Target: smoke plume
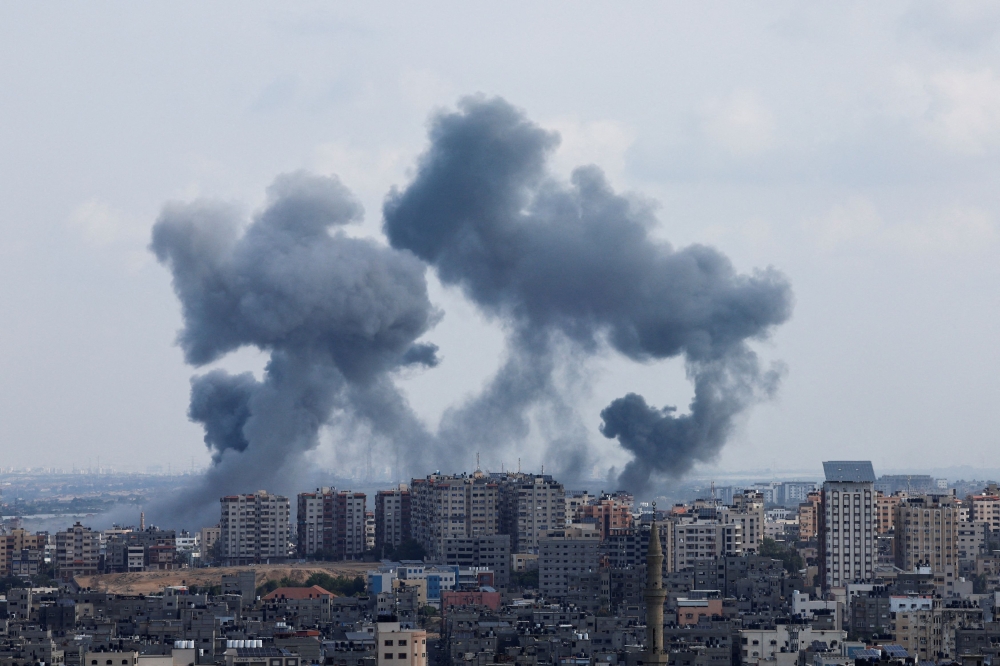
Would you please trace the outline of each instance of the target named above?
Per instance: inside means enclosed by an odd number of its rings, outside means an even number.
[[[562,369],[582,367],[587,358],[611,348],[636,363],[682,356],[695,390],[688,414],[650,406],[635,393],[616,400],[601,412],[603,436],[616,439],[634,458],[619,477],[620,486],[642,492],[655,477],[681,475],[697,462],[711,460],[723,446],[738,414],[776,389],[778,372],[763,369],[747,341],[764,338],[791,314],[791,291],[786,279],[772,268],[739,275],[724,254],[704,245],[676,249],[649,236],[658,222],[648,201],[614,192],[597,166],[578,167],[568,183],[551,176],[546,163],[559,140],[502,99],[463,99],[458,110],[433,117],[429,145],[406,188],[390,191],[383,206],[384,230],[391,247],[345,235],[344,226],[361,218],[362,208],[338,180],[299,173],[279,177],[269,190],[267,206],[248,223],[231,208],[204,202],[168,205],[154,226],[151,249],[172,274],[184,321],[178,340],[188,363],[200,368],[245,345],[270,354],[263,378],[214,370],[193,378],[189,417],[202,425],[214,464],[186,506],[215,507],[220,494],[270,488],[302,471],[303,454],[317,446],[319,430],[326,424],[357,426],[391,447],[404,473],[423,474],[434,468],[450,469],[476,449],[502,453],[519,447],[536,423],[548,424],[548,468],[571,477],[591,463],[586,426],[555,378]],[[479,394],[447,410],[437,433],[429,433],[395,385],[396,372],[405,366],[435,367],[438,348],[420,340],[441,316],[428,299],[425,271],[428,266],[505,327],[508,349],[504,363]]]
[[[615,439],[634,456],[618,480],[625,487],[639,492],[647,487],[651,474],[678,475],[715,456],[733,427],[733,418],[754,401],[772,394],[777,382],[777,371],[764,371],[746,341],[763,338],[791,314],[791,289],[785,278],[773,269],[739,275],[727,258],[715,249],[697,245],[677,250],[650,238],[649,230],[658,223],[649,204],[614,192],[597,166],[576,168],[568,184],[557,181],[546,169],[546,161],[559,142],[556,134],[541,129],[503,99],[465,98],[457,112],[439,114],[431,125],[429,150],[421,157],[415,179],[403,190],[390,192],[384,207],[384,230],[394,248],[409,250],[435,268],[442,282],[457,286],[484,311],[510,324],[511,357],[481,397],[463,406],[452,421],[466,419],[466,425],[498,422],[524,426],[525,410],[541,399],[559,401],[552,384],[552,343],[568,339],[582,355],[595,352],[606,344],[637,363],[683,355],[696,392],[687,415],[677,416],[672,408],[654,409],[635,393],[615,401],[602,412],[602,434]]]
[[[438,314],[428,300],[424,265],[411,255],[343,234],[343,226],[361,218],[362,208],[338,180],[299,173],[279,177],[270,188],[267,207],[247,226],[234,210],[207,203],[167,206],[153,228],[152,251],[173,273],[173,286],[181,302],[184,324],[178,339],[188,363],[200,367],[246,345],[271,354],[261,382],[248,373],[232,375],[218,369],[193,378],[189,418],[204,425],[206,443],[214,461],[204,481],[183,503],[196,511],[216,503],[221,494],[269,488],[283,476],[299,471],[303,453],[317,446],[319,429],[338,414],[354,415],[399,409],[401,400],[388,375],[405,364],[435,365],[435,346],[415,341],[435,323]],[[183,515],[180,505],[170,512]]]

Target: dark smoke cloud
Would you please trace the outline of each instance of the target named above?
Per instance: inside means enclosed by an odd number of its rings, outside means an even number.
[[[219,369],[193,378],[189,418],[202,424],[214,463],[200,487],[183,504],[210,517],[221,494],[282,486],[281,478],[301,471],[302,454],[318,445],[318,429],[340,413],[386,418],[409,409],[386,375],[404,364],[435,365],[436,346],[415,341],[435,323],[438,315],[428,300],[424,265],[410,254],[345,235],[340,227],[361,218],[362,208],[338,180],[299,173],[279,177],[268,191],[268,205],[247,227],[233,210],[207,203],[167,206],[153,228],[152,251],[173,273],[173,285],[182,305],[184,324],[178,338],[188,363],[200,367],[246,345],[271,354],[261,382],[248,373],[233,376]],[[162,510],[184,519],[181,505]]]
[[[383,227],[392,247],[347,236],[342,227],[361,218],[362,208],[338,180],[299,173],[279,177],[268,191],[268,204],[248,224],[231,208],[205,202],[167,206],[153,228],[152,251],[171,271],[185,321],[178,340],[188,363],[200,367],[244,346],[270,354],[263,378],[214,370],[193,378],[189,417],[203,426],[214,463],[200,485],[175,506],[162,508],[160,519],[216,521],[219,495],[263,489],[291,492],[304,488],[304,454],[317,446],[320,428],[330,423],[387,444],[401,475],[464,469],[475,450],[507,462],[536,425],[548,442],[546,468],[571,480],[585,475],[593,463],[585,427],[558,377],[570,373],[569,384],[586,384],[585,361],[609,347],[638,363],[682,356],[695,389],[689,415],[652,407],[632,393],[603,409],[601,431],[635,456],[618,479],[623,486],[640,492],[660,476],[675,476],[718,454],[741,411],[775,391],[778,374],[762,370],[747,341],[762,338],[791,314],[791,291],[785,278],[772,269],[739,275],[725,256],[708,246],[675,249],[648,235],[657,222],[649,203],[614,192],[596,166],[578,168],[568,184],[551,177],[545,165],[558,140],[501,99],[469,98],[453,113],[440,113],[432,122],[429,148],[421,158],[412,183],[387,195]],[[425,266],[432,265],[444,283],[457,286],[486,313],[502,323],[508,335],[506,360],[481,392],[444,413],[439,432],[430,434],[395,385],[396,372],[407,367],[433,368],[439,361],[437,346],[419,340],[440,317],[427,298]]]
[[[488,424],[505,437],[524,436],[527,410],[542,400],[560,402],[552,382],[552,347],[555,337],[570,339],[584,354],[598,350],[604,342],[636,362],[683,355],[696,389],[690,415],[676,416],[671,409],[654,410],[635,394],[617,400],[602,412],[604,435],[617,440],[636,457],[618,480],[631,490],[644,491],[652,474],[676,475],[716,455],[731,430],[734,417],[754,401],[773,392],[777,374],[763,371],[746,341],[762,338],[791,314],[791,287],[773,268],[742,276],[718,250],[698,245],[676,250],[649,237],[649,229],[657,223],[649,204],[615,193],[596,166],[577,168],[568,184],[559,183],[546,171],[546,161],[559,141],[502,99],[464,99],[458,112],[438,114],[431,125],[429,150],[421,157],[414,181],[403,190],[391,192],[384,205],[385,231],[393,247],[408,250],[435,267],[443,282],[459,286],[481,309],[512,324],[511,357],[482,394],[445,418],[445,442],[463,440],[447,433],[464,434]]]

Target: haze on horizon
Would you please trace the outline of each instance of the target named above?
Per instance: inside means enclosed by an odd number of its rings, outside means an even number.
[[[1000,362],[995,343],[1000,281],[997,175],[1000,157],[1000,10],[988,2],[860,4],[818,8],[795,3],[615,5],[440,4],[429,10],[396,3],[351,7],[212,4],[0,7],[0,315],[0,432],[5,466],[85,467],[99,456],[105,465],[142,470],[148,465],[205,466],[209,459],[201,428],[186,419],[192,372],[174,341],[182,323],[169,274],[148,250],[151,228],[165,203],[209,198],[233,203],[248,217],[264,205],[263,192],[278,174],[302,170],[339,177],[365,207],[364,221],[349,233],[384,240],[381,210],[386,193],[411,181],[431,115],[472,93],[501,96],[561,139],[552,166],[565,178],[581,163],[601,166],[615,190],[638,193],[657,202],[654,236],[679,248],[701,242],[727,255],[741,274],[772,265],[789,278],[796,296],[793,317],[755,350],[788,368],[775,397],[748,410],[712,470],[819,468],[820,459],[871,459],[877,471],[913,467],[996,467]],[[439,367],[404,372],[398,383],[418,415],[433,429],[446,408],[479,389],[502,363],[503,328],[428,270],[429,300],[445,314],[427,338],[439,346]],[[630,457],[598,432],[602,407],[633,390],[654,404],[688,408],[692,387],[677,359],[637,365],[609,349],[579,368],[593,384],[574,398],[596,457],[594,476]],[[261,374],[265,356],[244,349],[206,367]],[[312,458],[324,468],[339,464],[329,432]],[[518,460],[482,451],[484,466],[512,468]],[[546,464],[535,446],[520,451],[526,469]],[[455,468],[472,469],[476,451]]]

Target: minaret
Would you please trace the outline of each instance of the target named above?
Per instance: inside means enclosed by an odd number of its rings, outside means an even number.
[[[644,594],[644,598],[646,606],[646,617],[647,633],[646,648],[643,654],[643,665],[666,665],[669,661],[669,654],[664,650],[663,629],[663,610],[667,592],[662,586],[662,572],[663,554],[659,537],[654,504],[653,522],[651,526],[647,553],[646,572],[647,579]]]

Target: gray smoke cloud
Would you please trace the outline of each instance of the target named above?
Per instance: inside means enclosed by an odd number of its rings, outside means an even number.
[[[567,184],[551,176],[546,163],[559,140],[502,99],[463,99],[457,112],[442,112],[432,119],[429,144],[409,185],[389,193],[383,207],[385,233],[391,247],[346,235],[344,226],[361,219],[362,207],[337,179],[299,173],[280,176],[269,189],[267,204],[248,222],[233,208],[206,202],[167,205],[154,226],[151,250],[171,272],[185,323],[177,338],[188,364],[201,368],[244,345],[270,354],[263,378],[215,370],[193,377],[189,417],[203,426],[213,463],[200,485],[160,514],[176,520],[215,520],[219,495],[263,489],[294,491],[305,486],[304,454],[318,445],[320,428],[331,423],[387,444],[402,474],[459,469],[480,449],[503,461],[538,426],[548,442],[546,468],[569,480],[581,477],[593,462],[587,429],[556,377],[577,371],[569,383],[586,384],[585,361],[609,347],[637,363],[682,356],[695,390],[688,415],[651,407],[635,393],[616,400],[601,412],[603,435],[617,440],[634,458],[617,479],[621,486],[641,493],[657,478],[681,475],[697,462],[711,460],[723,446],[739,413],[775,391],[780,372],[763,369],[747,341],[764,338],[791,314],[791,291],[787,280],[773,268],[739,275],[724,254],[704,245],[676,249],[649,236],[658,222],[648,201],[614,192],[597,166],[579,167]],[[432,368],[438,364],[438,347],[420,340],[441,316],[428,299],[425,270],[429,266],[505,327],[508,350],[503,364],[481,392],[445,412],[438,433],[429,433],[396,386],[396,372],[408,366]]]
[[[184,325],[177,338],[188,364],[202,367],[245,345],[270,353],[262,381],[248,373],[233,375],[218,369],[193,378],[189,418],[203,425],[214,464],[190,497],[160,511],[177,519],[212,518],[220,495],[281,486],[281,478],[301,473],[302,454],[317,446],[319,429],[342,413],[347,419],[368,418],[376,425],[400,410],[407,424],[413,419],[389,375],[405,365],[436,365],[436,346],[416,342],[440,317],[428,299],[424,265],[409,253],[345,235],[342,227],[361,218],[362,208],[339,180],[298,173],[279,177],[269,189],[267,206],[247,225],[235,210],[207,202],[167,205],[153,228],[151,250],[172,272],[174,289],[181,303]]]
[[[713,248],[699,245],[678,249],[652,239],[648,232],[658,223],[649,203],[614,192],[597,166],[576,168],[568,184],[551,177],[545,164],[558,143],[558,136],[539,127],[504,100],[475,97],[463,100],[458,111],[438,114],[431,123],[429,148],[420,159],[414,180],[404,189],[391,191],[384,205],[384,230],[393,247],[408,250],[434,267],[443,283],[457,286],[484,311],[510,324],[510,358],[483,393],[446,417],[443,445],[482,438],[484,424],[503,438],[524,437],[528,410],[543,400],[564,408],[552,382],[554,341],[568,339],[582,356],[599,351],[606,344],[637,363],[682,356],[696,391],[688,415],[677,416],[673,408],[654,409],[635,393],[616,400],[602,412],[602,434],[615,439],[634,456],[617,481],[634,492],[646,490],[652,475],[676,476],[717,454],[733,428],[734,418],[755,401],[770,396],[777,386],[778,370],[763,370],[748,341],[762,338],[791,315],[792,297],[789,282],[773,268],[738,275],[728,258]],[[582,459],[565,441],[559,443],[559,455],[580,464]]]

